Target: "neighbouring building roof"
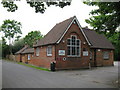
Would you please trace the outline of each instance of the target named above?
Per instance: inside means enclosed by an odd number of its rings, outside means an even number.
[[[113,45],[102,35],[97,34],[95,31],[89,29],[81,28],[81,27],[75,15],[74,17],[72,17],[66,20],[55,25],[45,36],[45,37],[37,41],[35,45],[33,46],[35,47],[45,45],[51,44],[55,44],[59,42],[57,41],[60,41],[64,34],[66,33],[70,26],[73,22],[75,19],[83,35],[90,46],[92,48],[101,48],[114,49]]]
[[[97,33],[93,30],[87,29],[88,28],[83,28],[83,30],[89,41],[90,41],[91,45],[90,47],[93,48],[101,48],[110,49],[114,49],[114,48],[110,41],[106,39],[107,38],[103,35]]]
[[[28,45],[25,45],[24,47],[14,54],[21,54],[24,50],[28,48]]]
[[[34,53],[34,48],[29,48],[25,49],[22,53],[23,54],[27,54]]]

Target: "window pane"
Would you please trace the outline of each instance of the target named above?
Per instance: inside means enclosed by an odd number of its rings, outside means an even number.
[[[77,38],[74,36],[72,36],[72,40],[75,40]]]
[[[68,49],[67,54],[68,55],[70,55],[70,46],[68,46],[67,51]]]
[[[77,55],[81,54],[78,52],[80,52],[80,48],[78,46],[77,49]]]
[[[72,47],[72,55],[75,55],[75,47]]]
[[[67,46],[68,44],[67,49],[67,55],[74,56],[79,56],[80,54],[80,40],[75,37],[77,36],[72,36],[70,40],[69,38],[67,41]]]
[[[67,45],[70,45],[70,39],[67,39]]]
[[[52,55],[52,48],[53,47],[49,46],[47,48],[47,55],[50,56]]]
[[[72,45],[75,45],[75,40],[72,40]]]
[[[77,46],[79,46],[80,45],[80,41],[78,39],[77,41]]]
[[[109,59],[109,53],[108,52],[104,52],[103,57],[105,59]]]

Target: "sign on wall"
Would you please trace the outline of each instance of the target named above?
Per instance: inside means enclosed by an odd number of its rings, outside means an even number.
[[[65,50],[59,50],[59,55],[65,55]]]
[[[83,51],[83,56],[88,56],[88,51]]]

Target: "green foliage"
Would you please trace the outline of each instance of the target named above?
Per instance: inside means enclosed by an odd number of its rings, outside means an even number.
[[[117,27],[120,26],[120,9],[119,11],[120,7],[120,2],[84,2],[84,4],[86,4],[90,6],[98,6],[98,9],[93,10],[89,13],[93,16],[88,19],[86,19],[86,22],[92,26],[97,32],[103,32],[106,36],[106,33],[110,32],[109,33],[108,35],[107,33],[107,37],[113,36],[111,35],[114,34],[116,30]]]
[[[3,4],[3,7],[8,9],[6,10],[9,12],[15,12],[18,8],[18,7],[12,0],[12,2],[4,0],[2,0],[1,4]]]
[[[96,30],[99,33],[104,33],[109,40],[111,41],[115,48],[115,60],[120,60],[120,55],[119,57],[120,53],[120,29],[118,33],[117,29],[120,25],[120,2],[84,2],[84,4],[86,4],[90,6],[98,6],[98,9],[93,10],[89,13],[93,16],[91,17],[90,18],[85,20],[89,25],[90,23],[90,27],[91,25],[95,31]]]
[[[35,8],[35,12],[38,13],[38,12],[43,13],[44,13],[46,8],[48,8],[45,6],[49,6],[48,7],[52,5],[58,6],[62,8],[66,6],[71,4],[71,2],[64,1],[60,2],[62,1],[50,2],[43,2],[40,0],[39,0],[36,2],[32,2],[28,0],[26,0],[27,4],[31,5],[29,6]],[[18,6],[12,1],[13,2],[10,1],[2,0],[1,4],[3,4],[3,7],[8,8],[7,11],[11,12],[15,12],[18,8]]]
[[[115,53],[114,60],[120,60],[120,32],[117,32],[110,37],[108,39],[111,41],[115,48],[114,55]]]
[[[40,39],[44,37],[43,36],[40,31],[32,31],[28,33],[29,34],[25,36],[24,40],[25,44],[29,45],[31,48],[35,42]]]
[[[20,38],[20,34],[22,34],[21,29],[21,23],[14,20],[8,20],[10,19],[6,20],[5,20],[2,25],[1,28],[0,32],[3,32],[4,37],[8,39],[9,40],[9,44],[12,44],[13,40],[14,38],[14,40],[18,40]]]
[[[3,43],[5,38],[9,40],[9,49],[7,44],[3,44],[3,48],[2,46],[3,50],[3,53],[6,52],[4,53],[9,52],[12,54],[12,45],[14,41],[19,39],[20,38],[20,34],[22,34],[21,29],[21,23],[14,20],[8,20],[10,19],[6,20],[5,20],[2,25],[0,29],[0,32],[4,33],[3,34],[3,38],[4,36]],[[4,55],[6,55],[5,53]],[[4,45],[5,45],[5,46],[4,47]]]
[[[0,42],[0,44],[1,46],[0,47],[1,50],[3,50],[0,52],[2,54],[2,57],[6,57],[6,55],[10,54],[10,51],[9,51],[9,45],[6,44],[6,41],[4,37],[2,37],[2,42]],[[1,52],[2,52],[2,53]]]
[[[20,39],[17,41],[15,41],[12,47],[12,53],[14,54],[18,51],[24,47],[25,43],[24,44],[24,39],[22,39],[24,38]]]

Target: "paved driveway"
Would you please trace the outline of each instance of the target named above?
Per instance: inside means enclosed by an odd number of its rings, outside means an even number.
[[[2,86],[2,60],[0,60],[0,90],[1,90]]]
[[[3,88],[113,88],[116,86],[111,82],[113,82],[117,79],[118,75],[118,73],[117,62],[116,65],[113,67],[104,67],[94,68],[90,70],[77,70],[71,71],[73,70],[65,71],[61,71],[51,72],[38,70],[24,66],[15,63],[4,61],[3,64],[3,72]]]

